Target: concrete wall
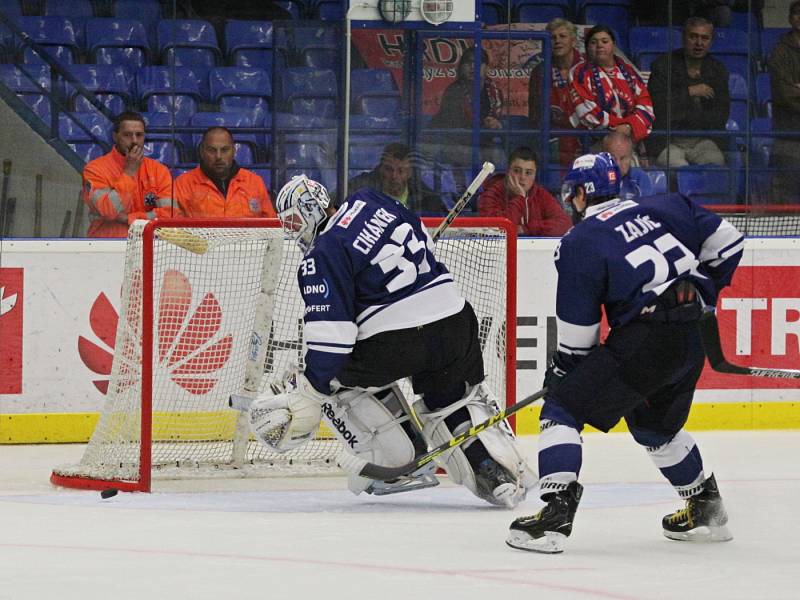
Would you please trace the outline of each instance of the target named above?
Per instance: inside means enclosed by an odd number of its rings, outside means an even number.
[[[41,210],[41,237],[59,237],[68,210],[70,214],[66,237],[72,236],[76,208],[80,208],[82,223],[76,235],[84,237],[86,229],[86,216],[84,207],[78,204],[81,185],[81,173],[51,146],[22,118],[7,104],[0,99],[0,118],[4,139],[0,147],[0,164],[11,160],[11,173],[8,184],[8,197],[17,199],[13,222],[8,237],[33,237],[36,208],[36,175],[42,175]]]

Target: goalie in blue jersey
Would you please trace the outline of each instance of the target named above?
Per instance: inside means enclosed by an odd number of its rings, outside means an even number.
[[[433,256],[434,243],[419,218],[391,197],[366,187],[352,194],[336,210],[323,185],[298,175],[281,189],[275,205],[285,231],[305,252],[298,273],[298,284],[305,303],[305,370],[294,375],[282,394],[259,396],[250,407],[250,425],[259,440],[281,453],[313,439],[323,416],[349,452],[373,463],[395,467],[409,463],[419,453],[444,442],[497,413],[497,404],[484,382],[484,367],[478,335],[478,322],[470,304],[463,298],[448,269]],[[506,423],[482,432],[476,440],[450,452],[442,465],[452,479],[491,504],[514,507],[537,482]],[[387,483],[349,475],[348,486],[355,493],[384,494],[438,484],[432,463],[409,477]],[[395,382],[409,377],[419,399],[413,406]]]
[[[683,429],[689,414],[695,387],[705,361],[696,323],[705,307],[714,308],[720,290],[729,284],[743,252],[743,235],[729,223],[677,193],[636,200],[619,199],[620,171],[611,154],[603,153],[576,158],[565,179],[561,196],[571,205],[580,221],[563,237],[554,255],[558,276],[556,307],[558,331],[558,346],[545,375],[547,393],[540,417],[539,455],[540,495],[547,505],[536,515],[519,518],[511,524],[507,544],[525,550],[550,553],[562,552],[583,491],[578,479],[582,461],[582,429],[586,423],[607,432],[623,417],[635,441],[644,448],[656,466],[686,502],[686,507],[662,518],[663,534],[670,539],[690,541],[725,541],[731,539],[726,514],[713,473],[708,478],[695,440]],[[611,329],[608,339],[599,346],[601,311],[604,307]]]

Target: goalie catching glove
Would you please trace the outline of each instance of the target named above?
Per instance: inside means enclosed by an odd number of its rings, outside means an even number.
[[[250,429],[258,440],[273,450],[280,453],[291,450],[314,438],[320,425],[321,417],[321,405],[329,397],[316,390],[302,373],[297,373],[286,386],[287,391],[274,395],[261,395],[252,402],[249,409],[249,421]]]

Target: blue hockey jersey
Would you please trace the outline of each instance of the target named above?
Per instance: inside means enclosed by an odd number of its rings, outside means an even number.
[[[347,362],[356,341],[383,332],[409,328],[433,322],[459,312],[465,302],[446,267],[434,259],[432,239],[418,217],[398,202],[375,190],[365,188],[351,194],[329,221],[303,259],[298,271],[298,284],[305,303],[306,376],[318,391],[330,394],[330,382]]]
[[[731,224],[679,194],[670,194],[635,200],[614,199],[588,208],[584,219],[563,237],[555,253],[555,263],[558,273],[557,301],[558,351],[578,357],[587,354],[599,341],[601,306],[605,308],[611,328],[628,323],[639,315],[652,310],[657,297],[677,280],[690,279],[696,286],[704,304],[714,306],[720,290],[729,284],[742,254],[744,242],[742,234]]]

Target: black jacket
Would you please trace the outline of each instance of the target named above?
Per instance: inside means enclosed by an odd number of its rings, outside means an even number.
[[[701,66],[700,79],[690,79],[684,57],[684,49],[672,51],[671,74],[668,65],[669,54],[665,54],[657,58],[652,65],[648,88],[653,101],[655,116],[654,130],[672,130],[674,135],[680,135],[680,130],[725,130],[730,110],[729,77],[727,69],[721,62],[709,56],[704,57]],[[699,83],[705,83],[714,89],[715,97],[711,99],[702,99],[689,96],[688,87]],[[667,140],[666,136],[653,134],[647,141],[647,150],[655,158],[666,146]],[[724,152],[727,147],[726,138],[712,138]],[[671,113],[667,120],[668,108]]]

